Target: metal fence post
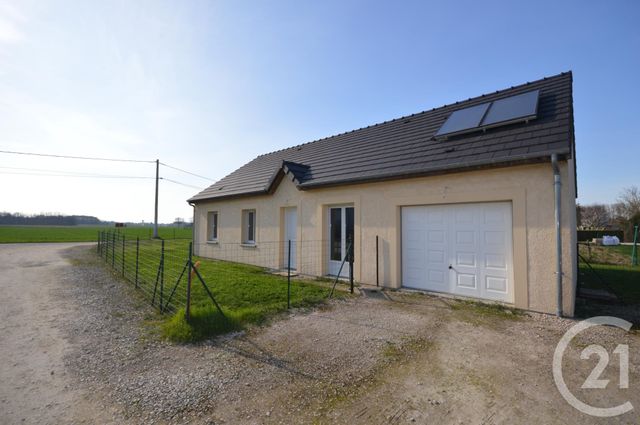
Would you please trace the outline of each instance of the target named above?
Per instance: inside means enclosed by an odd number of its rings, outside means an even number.
[[[162,265],[160,279],[160,301],[159,303],[160,309],[162,312],[163,300],[163,293],[164,275],[165,253],[165,240],[163,239],[161,244],[162,254]]]
[[[376,285],[378,288],[379,284],[379,237],[380,236],[376,235]]]
[[[97,252],[99,255],[100,251],[100,231],[98,231],[97,240]]]
[[[287,306],[288,310],[290,308],[291,288],[291,240],[288,240],[288,261],[287,268],[288,272],[287,277],[288,282],[287,291]]]
[[[115,268],[115,248],[116,238],[116,234],[117,233],[113,232],[112,239],[112,268],[116,269]]]
[[[353,271],[354,255],[353,240],[350,236],[350,243],[348,244],[349,248],[348,256],[349,266],[349,273],[350,289],[350,293],[353,294],[354,292],[354,280]]]
[[[123,233],[122,238],[122,275],[124,278],[125,274],[125,236]]]
[[[637,249],[638,239],[638,234],[639,226],[635,224],[634,229],[634,239],[632,251],[632,266],[637,266],[638,264],[638,253]]]
[[[135,277],[135,286],[137,289],[138,285],[139,263],[139,237],[137,237],[136,240],[136,258]]]
[[[191,279],[192,271],[192,243],[194,242],[189,242],[188,258],[187,263],[188,263],[187,268],[188,268],[187,281],[186,301],[185,310],[185,319],[188,323],[190,320],[190,311],[191,291],[191,287],[192,277]]]

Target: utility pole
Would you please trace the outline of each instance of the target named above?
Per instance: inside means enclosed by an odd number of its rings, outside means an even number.
[[[156,168],[155,191],[155,206],[154,223],[153,238],[158,238],[158,204],[159,182],[159,161],[157,158],[156,163]]]

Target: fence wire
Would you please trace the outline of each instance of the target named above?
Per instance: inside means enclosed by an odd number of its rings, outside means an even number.
[[[188,248],[189,240],[174,240],[169,242],[164,240],[129,238],[117,232],[101,232],[99,236],[98,253],[115,272],[143,293],[153,306],[157,308],[162,312],[173,312],[186,305],[186,287],[188,275]]]
[[[292,299],[299,305],[304,305],[306,294],[303,281],[313,278],[315,285],[326,286],[326,297],[334,283],[349,284],[351,266],[341,251],[331,252],[329,241],[285,241],[263,242],[254,245],[230,243],[206,243],[192,244],[190,240],[166,240],[131,238],[116,231],[103,231],[98,234],[97,253],[113,271],[142,292],[147,300],[163,313],[172,313],[195,302],[201,305],[205,303],[217,305],[215,298],[219,295],[225,297],[225,291],[236,291],[235,307],[257,303],[266,303],[291,305]],[[256,299],[258,291],[251,290],[262,283],[270,285],[279,285],[283,288],[270,295],[273,299]],[[340,276],[327,278],[327,263],[336,275],[341,271]],[[191,291],[193,298],[188,298],[187,286],[190,278],[192,282]],[[244,298],[237,302],[238,291]],[[189,255],[192,246],[193,258]]]

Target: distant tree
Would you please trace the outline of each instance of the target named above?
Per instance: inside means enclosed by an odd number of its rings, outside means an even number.
[[[611,206],[612,216],[613,222],[625,232],[625,241],[631,241],[633,237],[634,225],[640,225],[640,190],[637,186],[632,186],[624,189],[618,199],[618,202]]]
[[[580,206],[579,224],[582,228],[589,229],[600,229],[609,226],[611,222],[611,218],[607,206],[603,204],[594,204],[592,205]]]
[[[582,228],[582,212],[583,208],[578,202],[576,205],[576,220],[578,228]]]
[[[0,225],[63,225],[68,226],[84,224],[92,224],[94,225],[102,223],[98,218],[90,216],[67,216],[56,213],[43,213],[35,215],[28,215],[20,213],[16,213],[0,212]]]
[[[621,194],[618,199],[619,210],[619,214],[623,217],[628,220],[634,216],[640,213],[640,189],[635,186],[630,186],[632,187],[625,188]]]

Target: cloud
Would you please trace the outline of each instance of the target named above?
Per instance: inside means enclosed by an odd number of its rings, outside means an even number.
[[[17,26],[11,22],[0,17],[0,43],[14,44],[20,42],[24,39],[24,34],[18,30]]]
[[[0,43],[11,44],[17,43],[23,41],[26,37],[19,27],[26,22],[26,17],[15,5],[7,2],[0,2]]]

